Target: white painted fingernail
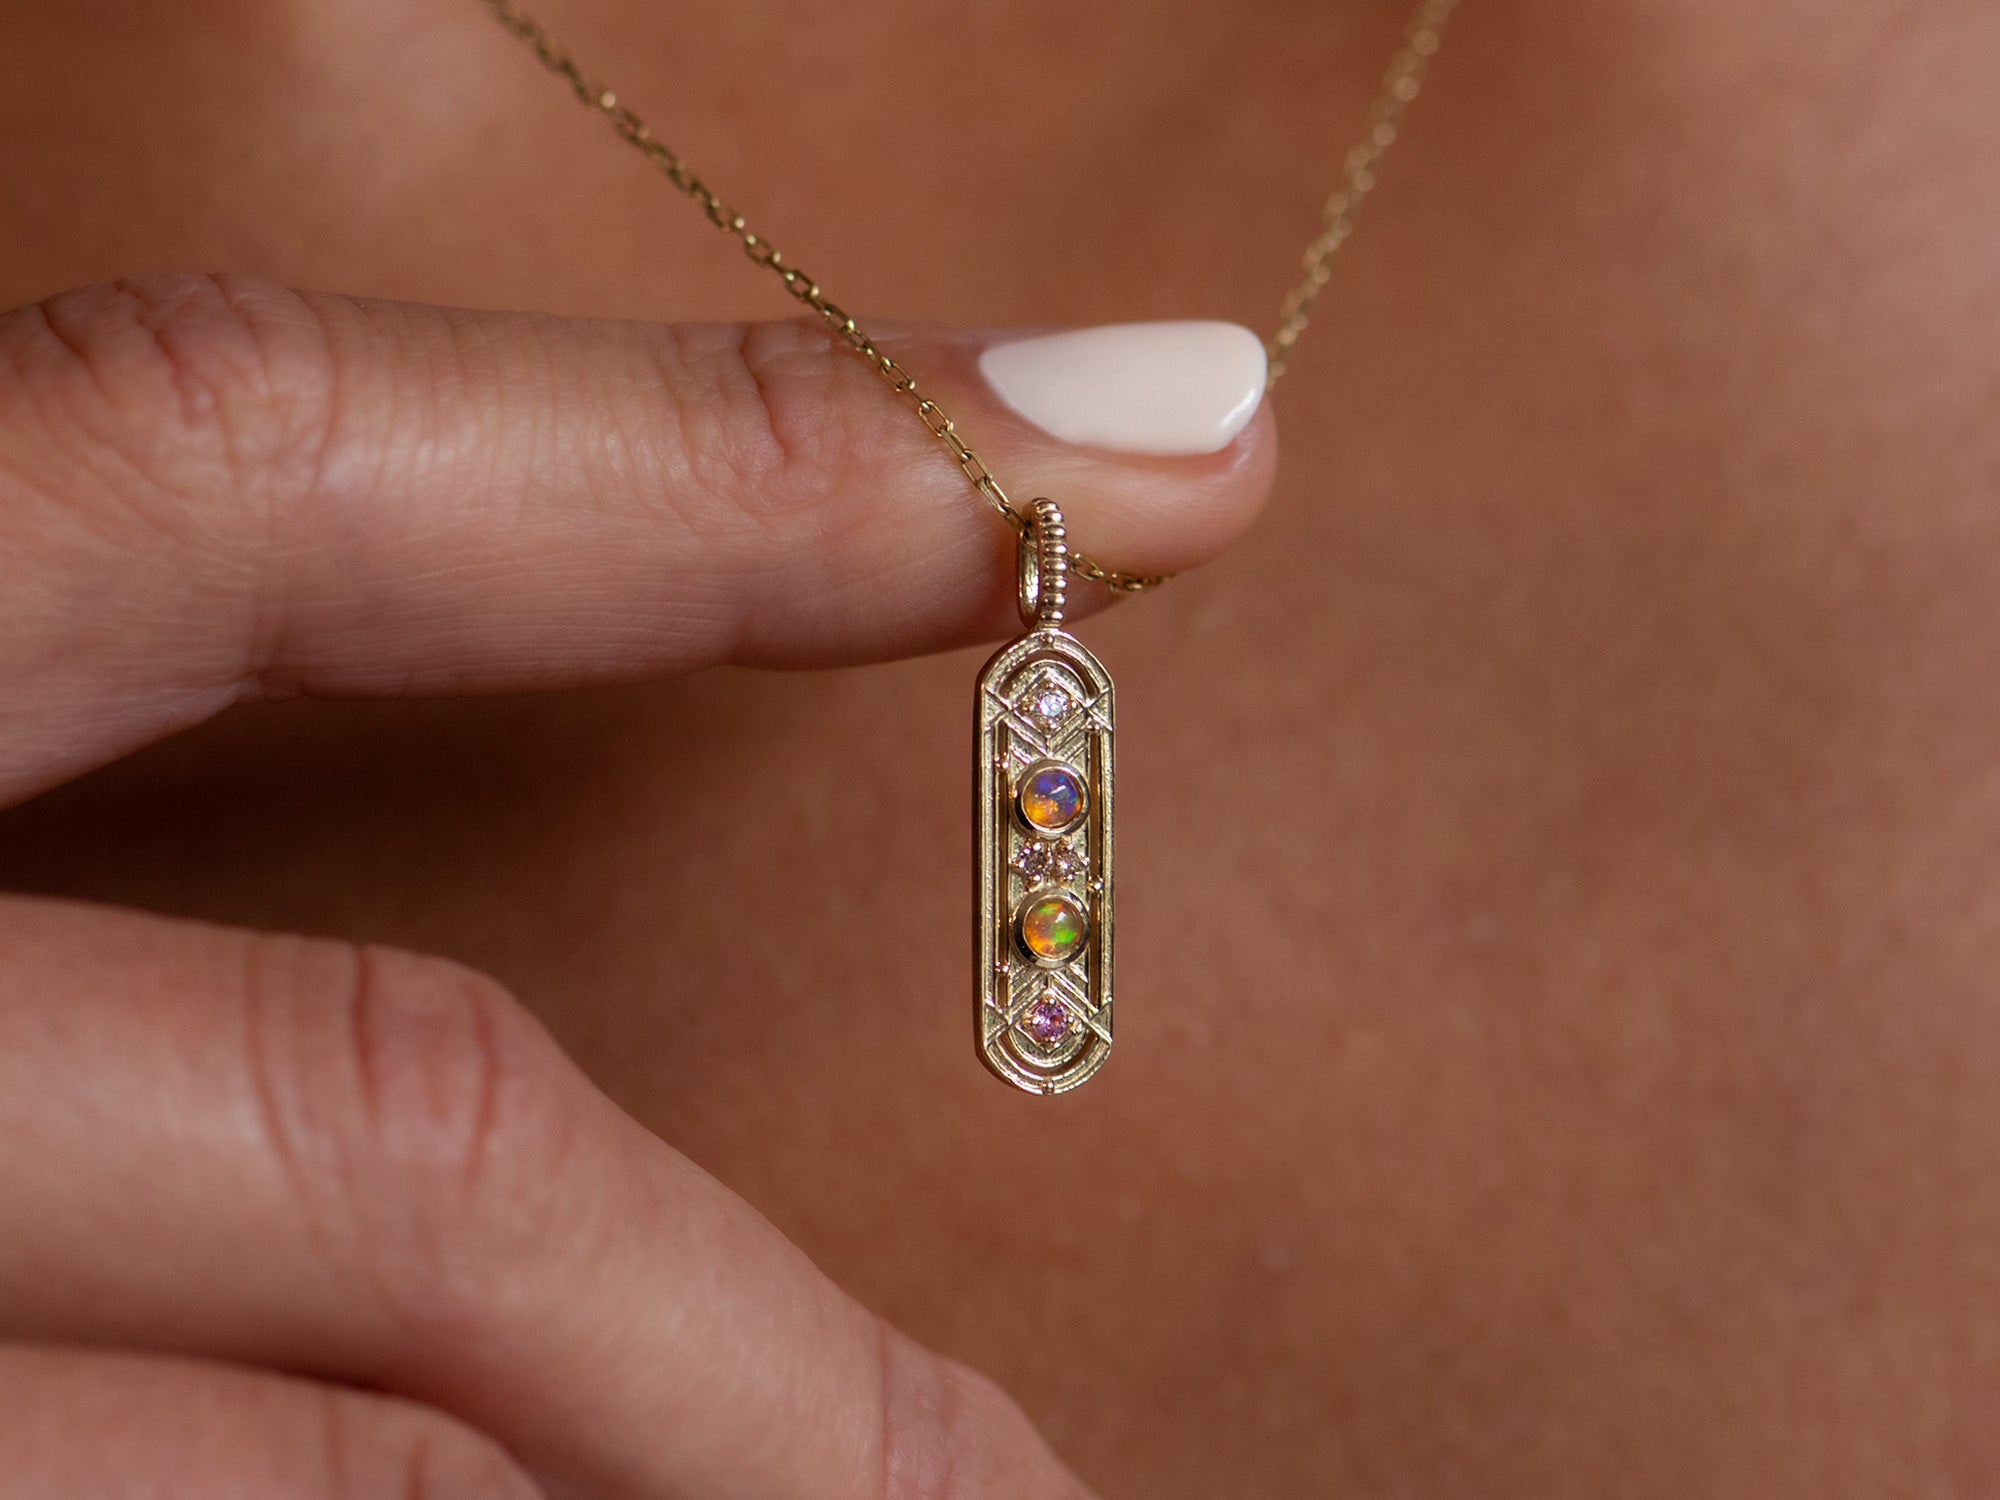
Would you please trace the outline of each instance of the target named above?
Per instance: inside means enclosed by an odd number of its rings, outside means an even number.
[[[1129,453],[1172,456],[1214,453],[1227,446],[1249,421],[1263,397],[1267,362],[1261,340],[1245,326],[1219,321],[1174,321],[1110,325],[1073,330],[991,346],[979,356],[980,371],[1004,403],[1025,419],[1065,442]]]

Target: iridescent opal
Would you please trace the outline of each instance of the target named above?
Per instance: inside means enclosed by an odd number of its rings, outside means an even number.
[[[1032,828],[1047,833],[1060,833],[1072,827],[1082,816],[1085,804],[1085,791],[1081,777],[1067,766],[1044,765],[1032,770],[1022,783],[1018,795],[1018,803],[1023,820]]]
[[[1043,963],[1058,964],[1072,959],[1083,947],[1088,935],[1088,919],[1082,909],[1069,897],[1060,893],[1033,897],[1020,908],[1017,924],[1020,942],[1030,956]]]

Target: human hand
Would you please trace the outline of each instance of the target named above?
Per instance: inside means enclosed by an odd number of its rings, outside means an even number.
[[[1048,1497],[1082,1492],[995,1386],[880,1324],[739,1199],[616,1110],[495,982],[443,960],[328,941],[255,934],[62,902],[0,898],[0,1407],[0,1464],[13,1495],[696,1497]],[[663,329],[311,298],[250,281],[170,276],[74,293],[0,318],[0,798],[11,803],[237,702],[280,695],[421,694],[542,687],[684,671],[717,662],[830,665],[940,648],[1011,628],[1011,536],[861,361],[795,324]],[[918,333],[898,341],[1023,495],[1060,494],[1084,547],[1133,570],[1175,570],[1222,546],[1262,502],[1274,450],[1266,420],[1213,457],[1145,460],[1062,447],[1004,415],[972,374],[973,339]]]

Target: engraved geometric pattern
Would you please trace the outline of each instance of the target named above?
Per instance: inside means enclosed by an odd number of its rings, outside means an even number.
[[[1045,624],[1001,650],[979,675],[975,729],[976,1040],[982,1061],[1002,1079],[1031,1093],[1052,1095],[1080,1085],[1104,1064],[1112,1044],[1112,870],[1114,710],[1110,676],[1091,653],[1064,630]],[[1067,896],[1087,920],[1082,944],[1065,959],[1036,959],[1020,942],[1016,916],[1029,897]],[[1056,834],[1027,827],[1017,802],[1024,772],[1049,766],[1073,772],[1081,784],[1083,808],[1075,824]]]

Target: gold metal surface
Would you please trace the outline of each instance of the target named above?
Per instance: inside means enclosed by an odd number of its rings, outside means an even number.
[[[1034,1094],[1056,1094],[1078,1086],[1103,1064],[1112,1046],[1114,702],[1112,678],[1093,654],[1063,628],[1069,555],[1061,510],[1051,499],[1037,498],[1020,545],[1020,606],[1029,631],[990,659],[977,680],[975,722],[975,1038],[982,1061],[1000,1078]],[[1048,895],[1067,896],[1087,921],[1084,943],[1059,960],[1037,955],[1024,945],[1019,918],[1033,900]],[[1037,829],[1022,814],[1024,780],[1050,768],[1069,770],[1083,790],[1078,816],[1057,830]],[[1036,1034],[1050,1007],[1068,1022],[1060,1036]]]
[[[1092,653],[1058,625],[1044,623],[1001,650],[985,667],[978,680],[975,730],[975,1036],[981,1059],[998,1077],[1030,1093],[1055,1094],[1077,1087],[1100,1068],[1111,1050],[1113,1007],[1113,855],[1115,715],[1112,679]],[[1085,809],[1076,826],[1057,839],[1038,835],[1017,814],[1020,778],[1052,762],[1076,771],[1085,789]],[[1032,896],[1066,894],[1081,908],[1089,924],[1086,940],[1073,958],[1053,965],[1025,951],[1017,936],[1015,914]],[[1027,849],[1059,844],[1074,862],[1074,871],[1062,877],[1031,877],[1020,868]],[[1034,1008],[1052,994],[1072,1024],[1069,1032],[1052,1045],[1039,1045],[1032,1031]],[[1065,686],[1073,705],[1051,726],[1038,721],[1023,707],[1046,682]]]

